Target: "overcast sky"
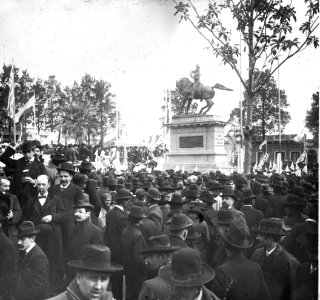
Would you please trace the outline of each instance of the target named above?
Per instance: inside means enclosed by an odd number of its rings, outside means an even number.
[[[240,84],[236,75],[229,67],[225,66],[206,49],[207,44],[194,30],[189,23],[178,23],[178,18],[174,16],[174,5],[172,1],[131,0],[125,1],[93,0],[0,0],[0,62],[10,64],[13,57],[16,66],[22,69],[27,69],[32,77],[45,79],[53,73],[63,85],[71,85],[74,80],[78,81],[86,72],[98,79],[104,79],[112,84],[111,91],[117,95],[116,99],[129,135],[146,136],[156,132],[159,126],[160,109],[164,95],[163,90],[175,88],[175,81],[182,77],[187,77],[198,62],[201,67],[201,80],[204,84],[213,85],[217,82],[233,89],[233,92],[217,91],[214,100],[215,104],[210,113],[222,116],[226,121],[233,107],[238,106],[240,94]],[[286,130],[287,133],[299,133],[303,127],[306,111],[310,107],[311,95],[319,88],[318,71],[319,53],[311,48],[287,62],[280,70],[280,87],[286,91],[290,105],[289,109],[292,119]],[[232,28],[232,20],[226,16],[227,21]]]

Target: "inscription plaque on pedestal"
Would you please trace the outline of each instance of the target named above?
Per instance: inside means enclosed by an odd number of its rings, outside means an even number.
[[[179,148],[202,148],[203,146],[203,136],[180,136],[179,139]]]

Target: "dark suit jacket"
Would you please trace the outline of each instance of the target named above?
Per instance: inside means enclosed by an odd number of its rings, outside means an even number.
[[[275,195],[271,195],[269,201],[265,216],[268,218],[275,217],[279,218],[283,218],[285,214],[284,208],[285,204],[286,201],[284,196],[280,194],[273,194]]]
[[[273,300],[290,300],[294,299],[294,293],[296,285],[296,279],[297,269],[299,265],[298,261],[278,244],[275,250],[268,256],[266,256],[266,252],[264,248],[260,248],[256,249],[251,259],[254,262],[258,263],[261,267],[267,285],[271,294]]]
[[[46,170],[44,164],[35,159],[31,164],[26,163],[25,159],[21,158],[17,160],[10,158],[15,152],[14,148],[7,147],[4,153],[0,157],[0,161],[15,170],[13,178],[11,185],[11,192],[17,196],[20,202],[21,208],[26,201],[26,196],[35,195],[37,192],[36,188],[31,184],[22,182],[23,176],[22,170],[29,169],[29,175],[32,179],[36,179],[39,175],[46,174]]]
[[[256,196],[254,208],[259,210],[263,212],[264,216],[265,215],[268,204],[268,200],[265,198],[263,194],[260,193],[255,195]]]
[[[124,228],[128,225],[126,213],[117,207],[115,207],[109,211],[106,216],[106,242],[109,247],[111,251],[111,261],[117,263],[122,264],[123,260],[121,240],[121,235]]]
[[[42,208],[37,196],[30,199],[27,208],[27,212],[26,219],[32,221],[37,228],[41,230],[41,234],[37,235],[36,240],[37,244],[39,245],[46,255],[50,262],[50,267],[54,267],[62,263],[63,255],[63,245],[62,240],[61,225],[65,222],[66,216],[65,209],[61,199],[58,195],[55,195],[51,192],[49,192],[46,200]],[[52,215],[52,222],[48,223],[45,223],[40,220],[46,215]]]
[[[227,258],[226,262],[215,269],[216,274],[213,282],[212,289],[215,294],[222,299],[243,300],[271,300],[271,298],[265,282],[263,274],[259,265],[245,258],[244,255],[236,255],[234,254]]]
[[[319,298],[317,298],[318,292],[318,270],[317,270],[312,273],[310,268],[311,266],[309,262],[305,262],[307,263],[302,264],[298,267],[297,274],[297,284],[295,296],[296,296],[296,300],[315,300]]]
[[[140,252],[143,251],[145,245],[145,241],[142,233],[139,227],[135,225],[130,224],[122,231],[121,238],[123,258],[123,262],[124,272],[127,277],[127,299],[137,299],[140,290],[143,282],[145,278],[144,277],[145,270],[144,266],[144,260]]]
[[[1,296],[5,299],[11,295],[12,295],[13,289],[17,268],[17,264],[14,246],[11,240],[6,236],[0,227],[0,299],[2,299]]]
[[[310,229],[311,231],[316,230],[318,230],[318,222],[306,221],[303,223],[296,223],[290,231],[289,234],[284,240],[282,244],[285,249],[298,259],[300,263],[303,263],[308,261],[308,256],[305,247],[295,241],[301,235],[305,235],[308,230]]]
[[[139,294],[139,300],[167,300],[172,293],[173,292],[173,288],[169,283],[169,282],[164,279],[159,275],[158,276],[152,279],[144,281],[141,290]]]
[[[264,217],[263,213],[259,210],[256,209],[251,206],[244,206],[241,208],[241,212],[244,214],[246,222],[251,232],[251,228],[255,225],[258,225],[259,223]]]
[[[188,248],[188,247],[187,243],[178,236],[170,234],[169,233],[169,238],[171,246],[174,247],[184,248]]]
[[[49,278],[48,269],[48,260],[46,256],[39,246],[35,245],[30,252],[25,255],[20,259],[18,267],[18,276],[17,285],[15,291],[17,300],[25,300],[46,299],[47,295],[48,282]]]

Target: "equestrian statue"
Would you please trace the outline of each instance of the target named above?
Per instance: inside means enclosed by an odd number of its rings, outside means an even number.
[[[232,89],[226,87],[218,83],[213,86],[209,86],[203,85],[200,81],[200,67],[197,63],[196,69],[191,71],[190,75],[194,80],[193,84],[188,78],[182,78],[176,82],[176,86],[182,96],[182,104],[180,110],[181,115],[185,106],[186,106],[185,111],[187,115],[191,104],[193,99],[200,100],[200,101],[205,100],[207,105],[203,106],[199,112],[199,113],[206,114],[210,110],[213,105],[213,101],[211,100],[215,94],[215,88],[223,90],[232,91]]]

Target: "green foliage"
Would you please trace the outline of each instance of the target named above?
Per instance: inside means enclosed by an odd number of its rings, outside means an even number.
[[[312,95],[312,98],[311,109],[307,111],[306,120],[306,126],[310,131],[313,135],[313,141],[315,145],[319,145],[319,91],[318,91]]]

